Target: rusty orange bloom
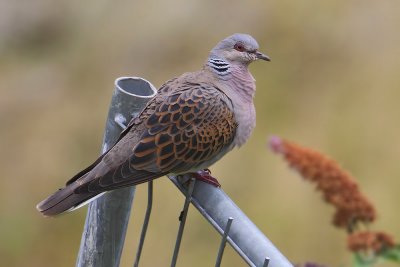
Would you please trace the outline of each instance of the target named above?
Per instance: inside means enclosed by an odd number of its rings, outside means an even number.
[[[338,227],[346,228],[351,232],[354,226],[359,222],[368,223],[374,221],[376,217],[376,212],[374,207],[368,199],[360,192],[357,184],[351,175],[345,171],[333,160],[318,152],[313,150],[282,139],[278,137],[272,137],[269,144],[271,148],[275,153],[282,154],[284,158],[289,164],[289,166],[298,171],[304,179],[308,180],[316,184],[316,188],[323,193],[324,200],[334,206],[336,210],[333,220],[333,224]]]
[[[360,231],[355,233],[349,234],[347,241],[349,250],[355,252],[373,252],[374,254],[378,254],[387,248],[391,248],[395,246],[395,243],[393,237],[383,232]]]

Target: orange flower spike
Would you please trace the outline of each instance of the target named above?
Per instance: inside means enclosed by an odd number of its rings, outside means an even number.
[[[376,216],[375,208],[359,190],[357,184],[349,173],[341,169],[339,165],[333,160],[318,152],[301,146],[275,136],[270,139],[269,145],[272,151],[278,154],[282,154],[284,158],[288,163],[290,167],[298,171],[304,179],[308,180],[316,184],[316,188],[323,193],[323,199],[337,208],[336,212],[334,216],[333,223],[338,227],[349,228],[350,232],[354,224],[358,221],[368,223],[374,220]]]

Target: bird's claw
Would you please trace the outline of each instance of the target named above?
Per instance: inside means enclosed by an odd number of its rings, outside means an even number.
[[[206,170],[201,170],[194,173],[193,174],[193,175],[196,179],[212,185],[218,188],[222,187],[221,186],[217,179],[215,177],[211,176],[211,171],[208,169],[204,169]]]

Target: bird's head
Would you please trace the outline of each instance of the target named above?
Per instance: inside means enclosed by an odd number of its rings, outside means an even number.
[[[259,47],[258,43],[251,35],[245,34],[236,33],[228,37],[220,42],[212,49],[210,53],[210,57],[214,57],[221,58],[228,61],[232,63],[237,63],[248,64],[259,59],[270,61],[270,58],[266,55],[258,51]]]

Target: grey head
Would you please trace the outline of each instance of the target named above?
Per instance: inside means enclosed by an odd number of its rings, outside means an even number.
[[[211,50],[210,54],[209,59],[214,58],[218,58],[227,61],[231,63],[240,63],[248,65],[250,63],[259,59],[270,61],[270,58],[266,55],[258,51],[259,46],[256,40],[251,36],[247,34],[236,33],[226,38],[220,42]]]

